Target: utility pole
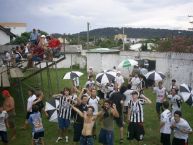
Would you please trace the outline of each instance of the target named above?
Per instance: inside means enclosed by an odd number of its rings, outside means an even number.
[[[190,20],[189,23],[193,25],[193,20]],[[188,29],[188,30],[193,31],[193,27],[189,28]],[[193,16],[192,15],[188,15],[189,18],[193,18]]]
[[[80,44],[80,37],[78,32],[78,44]]]
[[[89,32],[90,24],[91,23],[87,22],[87,48],[88,50],[89,40]]]
[[[125,40],[124,33],[125,35],[124,28],[123,26],[123,40],[122,38],[123,44],[123,52],[125,49],[125,41],[124,43]]]

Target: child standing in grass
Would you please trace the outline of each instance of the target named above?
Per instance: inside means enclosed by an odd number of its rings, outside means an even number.
[[[3,106],[4,105],[0,104],[0,136],[3,143],[3,145],[7,145],[8,144],[7,129],[8,125],[8,121],[7,120],[8,116],[7,112],[3,110]]]
[[[39,107],[36,105],[34,105],[32,106],[33,114],[30,115],[28,121],[30,125],[31,123],[32,127],[32,145],[36,145],[34,144],[38,141],[41,141],[39,142],[43,145],[45,145],[43,138],[44,136],[44,129],[43,127],[41,115],[39,111]]]

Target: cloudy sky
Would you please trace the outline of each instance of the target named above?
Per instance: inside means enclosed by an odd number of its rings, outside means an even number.
[[[192,19],[187,16],[189,15],[193,15],[193,0],[0,0],[0,22],[26,22],[28,26],[28,30],[31,30],[33,28],[38,28],[46,31],[50,33],[56,32],[61,33],[74,33],[86,30],[86,23],[90,22],[91,29],[106,27],[135,27],[156,28],[179,29],[183,29],[187,30],[191,26],[188,22]]]

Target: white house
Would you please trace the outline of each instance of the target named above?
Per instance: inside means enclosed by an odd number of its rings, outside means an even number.
[[[0,25],[4,27],[5,28],[7,28],[11,30],[9,31],[18,36],[21,36],[22,33],[26,32],[27,26],[27,24],[26,23],[22,23],[10,22],[6,23],[8,22],[0,22]]]
[[[7,29],[0,25],[0,45],[4,45],[5,44],[10,43],[10,41],[16,37],[16,35],[9,31],[11,30]]]

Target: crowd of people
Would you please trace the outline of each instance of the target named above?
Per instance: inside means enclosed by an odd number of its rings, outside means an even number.
[[[38,62],[44,60],[52,61],[54,57],[60,57],[61,53],[60,52],[62,44],[61,44],[60,40],[50,35],[42,35],[40,30],[33,29],[30,35],[30,39],[29,40],[26,44],[22,44],[19,46],[14,47],[9,53],[9,51],[5,51],[5,54],[3,59],[3,63],[8,65],[9,66],[14,66],[20,64],[21,61],[27,59],[28,61],[27,67],[33,67],[33,62],[38,61]]]
[[[62,141],[69,142],[69,140],[73,140],[74,145],[93,145],[96,137],[101,145],[114,145],[115,140],[114,131],[114,122],[119,129],[119,143],[122,144],[127,141],[125,139],[126,137],[130,145],[142,145],[145,134],[144,123],[144,115],[149,115],[144,113],[144,105],[153,103],[148,96],[145,96],[144,91],[145,85],[142,77],[139,77],[138,74],[134,74],[132,78],[126,83],[121,74],[121,72],[117,71],[116,79],[104,86],[109,90],[104,92],[104,88],[94,81],[92,68],[89,68],[88,76],[88,80],[82,89],[73,79],[73,88],[65,88],[58,94],[53,95],[54,98],[59,100],[58,113],[58,123],[59,133],[55,143]],[[182,116],[182,99],[179,95],[179,88],[176,83],[176,80],[173,79],[170,88],[166,89],[163,85],[163,81],[155,82],[152,90],[155,94],[156,100],[156,106],[157,118],[160,122],[160,141],[162,145],[188,145],[188,135],[192,133],[192,129],[187,121]],[[47,113],[44,109],[44,105],[43,101],[44,97],[42,90],[29,90],[28,93],[27,106],[25,122],[22,128],[25,130],[30,123],[32,126],[32,145],[38,140],[44,145],[44,129],[42,121],[42,113],[49,117]],[[8,144],[7,131],[7,126],[12,130],[11,135],[11,139],[16,139],[15,123],[14,119],[15,115],[14,99],[6,89],[2,93],[5,99],[3,105],[0,105],[0,135],[4,144]],[[73,137],[71,138],[69,131],[71,123],[73,123]],[[127,134],[125,138],[125,126],[127,126]],[[100,128],[100,132],[97,132],[96,128]]]

